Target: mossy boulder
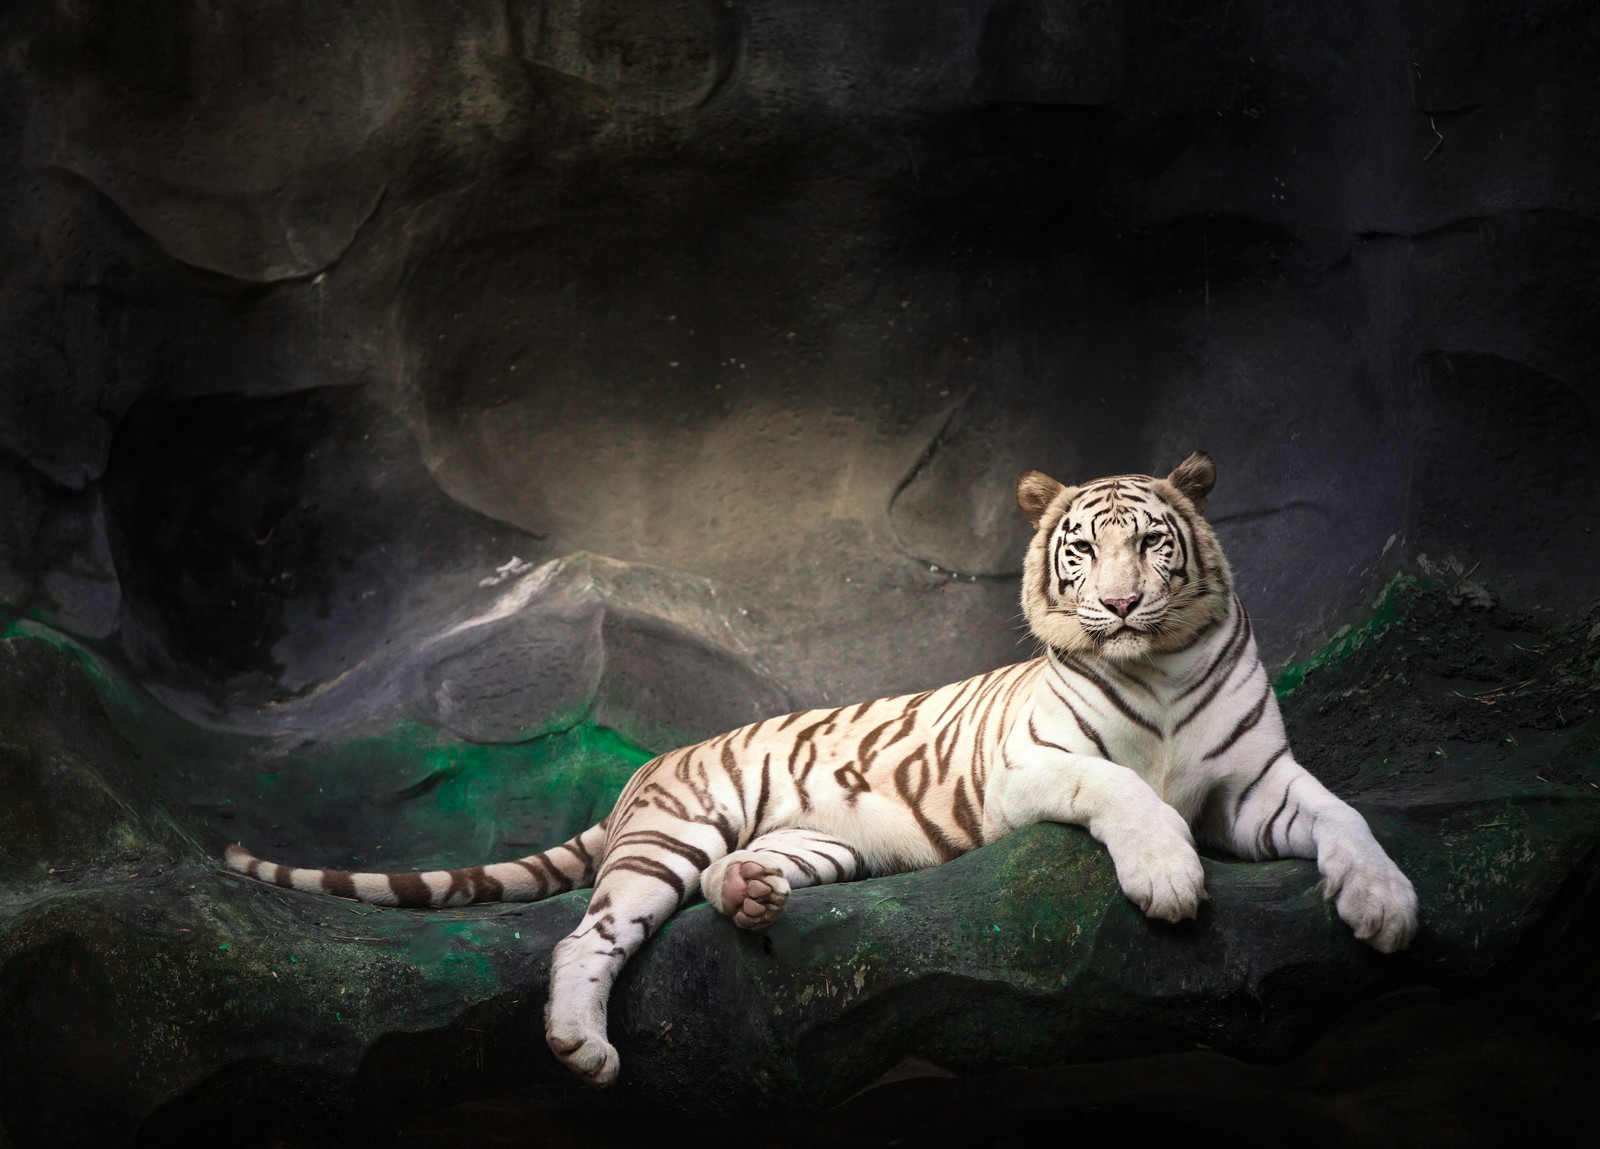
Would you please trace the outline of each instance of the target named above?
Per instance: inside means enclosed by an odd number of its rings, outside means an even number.
[[[217,871],[213,855],[236,836],[314,863],[408,866],[516,855],[590,821],[647,752],[598,727],[578,727],[522,745],[474,746],[407,719],[381,735],[296,745],[205,729],[173,716],[81,646],[32,624],[13,624],[0,646],[0,1023],[0,1118],[16,1146],[230,1135],[340,1144],[383,1141],[415,1116],[476,1097],[565,1080],[540,1032],[551,946],[578,921],[586,895],[437,912],[386,910],[268,887]],[[716,1114],[827,1108],[909,1062],[964,1076],[1206,1049],[1253,1061],[1281,1061],[1310,1046],[1342,1013],[1391,989],[1422,985],[1470,992],[1541,963],[1600,913],[1600,798],[1586,775],[1548,783],[1529,759],[1488,743],[1455,748],[1445,769],[1385,771],[1380,757],[1350,765],[1356,803],[1420,892],[1423,928],[1409,953],[1383,958],[1355,940],[1320,897],[1312,863],[1205,860],[1210,900],[1194,924],[1148,922],[1118,891],[1106,853],[1078,828],[1042,824],[932,870],[796,893],[783,920],[762,935],[740,931],[701,903],[684,909],[630,964],[613,995],[611,1031],[625,1065],[617,1098]],[[1600,975],[1564,973],[1573,999],[1600,1007]],[[1584,752],[1547,744],[1537,751],[1577,770]]]

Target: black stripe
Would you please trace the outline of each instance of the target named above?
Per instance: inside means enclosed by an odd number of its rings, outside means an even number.
[[[742,814],[744,809],[744,794],[743,771],[730,742],[722,747],[721,763],[725,771],[733,781],[737,797],[737,804]]]
[[[567,892],[573,888],[573,880],[554,865],[547,852],[535,856],[534,860],[546,870],[555,880],[554,892],[558,893]]]
[[[357,896],[354,889],[353,880],[350,873],[343,871],[332,870],[323,872],[321,882],[323,890],[330,895],[353,899]]]
[[[583,835],[579,835],[557,847],[568,849],[576,855],[584,867],[586,874],[594,862],[590,853],[583,845],[581,839]]]
[[[1066,696],[1056,689],[1054,683],[1050,682],[1050,689],[1068,710],[1078,725],[1081,732],[1093,741],[1103,759],[1110,760],[1110,756],[1104,742],[1096,730],[1088,724]]]
[[[1221,617],[1212,617],[1180,646],[1164,651],[1167,654],[1177,654],[1191,649],[1209,636],[1221,622]],[[1194,601],[1198,603],[1199,597]],[[1203,593],[1201,597],[1207,597]],[[1204,681],[1203,675],[1200,681]]]
[[[997,672],[993,670],[983,675],[965,680],[959,684],[960,688],[939,714],[933,720],[933,725],[937,726],[959,705],[964,705],[967,693],[977,688],[980,692],[984,683]]]
[[[1126,718],[1158,737],[1161,733],[1159,728],[1141,715],[1125,700],[1112,684],[1076,657],[1068,655],[1067,667],[1091,681]]]
[[[631,831],[621,836],[616,845],[634,842],[642,842],[660,847],[682,857],[701,871],[709,867],[711,859],[705,852],[664,832],[652,830]]]
[[[787,859],[796,866],[799,870],[821,883],[821,876],[818,870],[807,860],[797,855],[785,851],[770,849],[765,851]]]
[[[400,906],[429,906],[433,904],[433,894],[426,882],[417,873],[385,875],[391,890]]]
[[[1169,577],[1187,577],[1190,548],[1189,543],[1184,531],[1180,529],[1176,519],[1170,510],[1161,517],[1176,541],[1179,557],[1179,561],[1176,567],[1169,569]]]
[[[953,806],[953,815],[956,822],[966,834],[973,848],[983,844],[982,832],[975,810],[966,793],[965,778],[961,778],[957,781]]]
[[[1246,619],[1241,640],[1233,649],[1231,657],[1215,676],[1215,680],[1205,694],[1177,724],[1174,728],[1174,733],[1180,731],[1206,708],[1226,684],[1241,661],[1248,647],[1248,620]],[[1215,664],[1208,674],[1217,669]],[[1228,653],[1225,647],[1224,656]]]
[[[760,788],[755,809],[748,826],[748,834],[760,833],[769,795],[771,764],[771,756],[768,752],[763,759]]]
[[[702,817],[695,820],[701,824],[709,825],[718,831],[723,840],[726,849],[731,851],[737,847],[739,839],[737,834],[726,815],[719,811],[713,816]]]
[[[1143,691],[1152,698],[1156,696],[1153,687],[1112,663],[1108,662],[1103,665],[1121,680]]]
[[[687,806],[674,794],[658,783],[651,782],[641,793],[640,801],[644,802],[644,795],[651,795],[650,800],[656,807],[684,820],[690,820],[691,816]],[[613,829],[621,830],[621,823]]]
[[[901,727],[901,733],[884,745],[885,749],[907,733],[906,728],[914,724],[915,720],[914,714],[908,712],[875,726],[859,743],[857,754],[864,766],[869,765],[872,759],[874,745],[885,730],[898,723]]]
[[[1196,680],[1173,699],[1175,705],[1203,686],[1235,648],[1236,643],[1240,642],[1241,632],[1248,625],[1242,610],[1234,613],[1233,626],[1221,649],[1207,668]]]
[[[814,751],[813,741],[818,731],[832,722],[843,708],[839,707],[831,711],[818,721],[798,732],[794,737],[788,765],[792,777],[802,749],[811,745]],[[814,757],[797,781],[806,777],[815,761]]]
[[[1292,778],[1286,786],[1281,802],[1271,818],[1266,824],[1258,841],[1258,852],[1270,851],[1270,856],[1275,859],[1279,856],[1279,852],[1272,838],[1272,829],[1286,807],[1294,780]]]
[[[1028,726],[1031,739],[1037,745],[1057,750],[1063,753],[1071,754],[1073,752],[1061,745],[1043,738],[1039,735],[1033,719],[1030,715]]]
[[[822,847],[837,846],[848,852],[852,863],[851,875],[865,870],[865,859],[858,849],[847,842],[837,839],[822,837],[809,838],[817,854],[827,857],[835,866],[841,880],[845,880],[845,870],[843,865]]]
[[[546,883],[544,873],[527,858],[513,860],[512,864],[518,865],[525,869],[534,880],[541,899],[550,895],[550,891]]]
[[[923,800],[932,785],[931,772],[924,745],[913,755],[903,760],[895,769],[894,778],[897,790],[905,800],[920,828],[939,854],[941,861],[947,861],[959,855],[962,851],[955,847],[943,830],[929,818],[923,809]],[[909,782],[914,763],[922,767],[917,789],[913,792]]]
[[[1178,511],[1188,529],[1194,543],[1193,550],[1193,557],[1196,568],[1196,577],[1203,580],[1207,572],[1203,551],[1200,545],[1200,535],[1193,516],[1188,510],[1174,505],[1174,509]]]
[[[1048,547],[1041,566],[1041,571],[1043,582],[1040,588],[1040,592],[1048,604],[1050,588],[1050,581],[1056,567],[1055,557],[1048,552]],[[1083,492],[1079,491],[1062,509],[1054,523],[1050,524],[1048,529],[1053,533],[1061,523],[1066,522],[1075,504],[1082,496]],[[1041,521],[1040,528],[1045,530],[1045,523]]]
[[[468,904],[501,900],[502,887],[500,882],[486,874],[483,866],[449,870],[450,885],[445,896],[445,902],[453,902],[456,895],[461,893]]]
[[[1286,742],[1280,749],[1269,758],[1254,778],[1243,790],[1236,801],[1235,814],[1236,820],[1245,802],[1273,765],[1289,752],[1289,746]]]
[[[487,873],[484,866],[475,866],[471,871],[473,886],[473,903],[503,900],[503,887],[501,882]]]
[[[605,868],[607,872],[618,870],[637,873],[654,878],[673,888],[680,899],[685,895],[685,885],[683,879],[667,865],[651,858],[639,856],[625,856],[608,862]]]
[[[1215,759],[1227,751],[1260,722],[1272,690],[1268,685],[1255,705],[1239,722],[1227,738],[1215,748],[1203,757],[1207,760]]]

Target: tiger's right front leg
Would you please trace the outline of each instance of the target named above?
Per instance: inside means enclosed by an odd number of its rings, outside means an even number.
[[[607,1039],[607,1008],[610,991],[625,962],[682,904],[697,884],[700,873],[729,848],[719,831],[706,825],[653,818],[648,828],[638,819],[615,831],[596,879],[594,894],[579,927],[554,947],[546,1016],[546,1040],[552,1051],[570,1070],[598,1088],[614,1082],[620,1065],[616,1050]]]
[[[991,776],[986,796],[983,827],[986,842],[1038,821],[1054,821],[1084,826],[1110,853],[1121,889],[1147,916],[1173,922],[1196,917],[1199,903],[1206,898],[1203,871],[1188,822],[1133,771],[1097,757],[1075,753],[1035,739],[1025,730],[1006,747],[1006,766]]]

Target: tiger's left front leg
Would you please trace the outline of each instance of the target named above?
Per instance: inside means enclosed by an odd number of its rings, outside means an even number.
[[[1134,771],[1101,758],[1069,751],[1024,734],[1007,745],[1005,767],[991,776],[985,802],[983,829],[986,842],[1038,821],[1055,821],[1084,826],[1110,853],[1122,891],[1148,916],[1172,922],[1196,917],[1200,901],[1205,900],[1204,874],[1187,821]]]
[[[728,849],[726,841],[714,828],[673,819],[637,820],[613,836],[597,876],[594,894],[578,927],[554,947],[546,1021],[546,1042],[566,1067],[598,1088],[611,1084],[617,1076],[620,1059],[607,1037],[607,1011],[610,989],[627,960],[683,903],[695,887],[701,872]]]
[[[1260,767],[1217,792],[1205,823],[1207,833],[1244,859],[1256,860],[1295,857],[1315,860],[1322,876],[1323,893],[1358,937],[1384,954],[1406,948],[1417,929],[1417,898],[1411,882],[1378,843],[1361,814],[1335,796],[1297,762],[1286,744]]]

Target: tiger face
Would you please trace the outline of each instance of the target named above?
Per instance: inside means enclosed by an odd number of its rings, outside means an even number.
[[[1021,603],[1033,633],[1051,647],[1068,654],[1093,654],[1125,662],[1183,648],[1225,612],[1232,579],[1214,534],[1200,514],[1215,480],[1215,467],[1208,453],[1195,451],[1164,479],[1139,475],[1114,476],[1068,487],[1037,471],[1026,471],[1018,478],[1017,501],[1036,529],[1026,560]]]

